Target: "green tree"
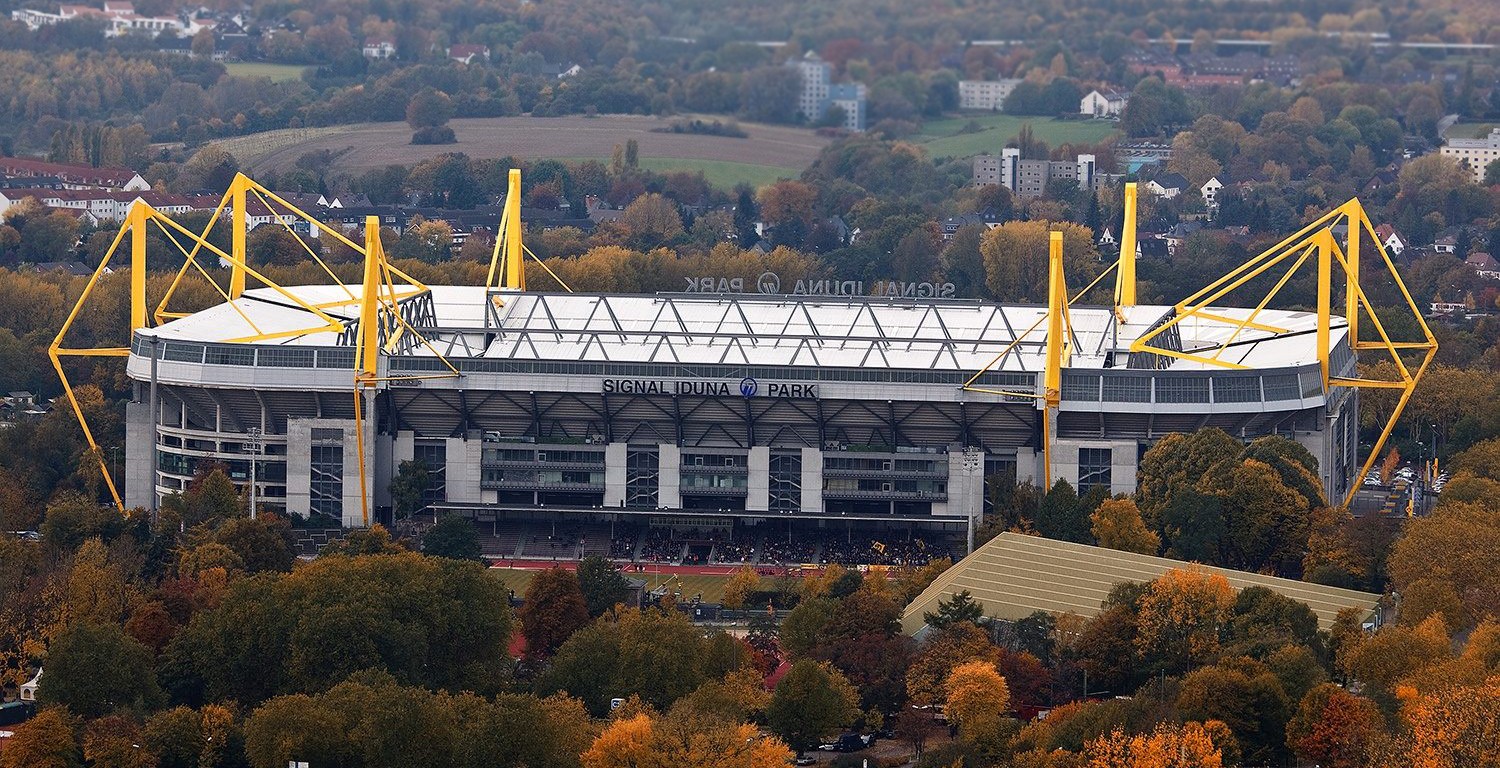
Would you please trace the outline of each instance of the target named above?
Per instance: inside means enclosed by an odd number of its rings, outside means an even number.
[[[1049,538],[1085,543],[1091,542],[1089,516],[1070,483],[1060,478],[1043,499],[1033,522],[1037,532]]]
[[[253,573],[264,571],[290,571],[296,557],[290,524],[284,517],[270,513],[261,513],[256,519],[236,518],[226,521],[214,533],[214,541],[226,546],[236,554],[247,571]]]
[[[829,620],[837,603],[829,598],[820,597],[803,600],[791,611],[783,622],[780,631],[781,646],[791,658],[795,659],[804,657],[812,653],[818,642],[819,635]]]
[[[818,746],[821,740],[852,722],[858,714],[858,696],[848,681],[839,671],[828,665],[805,659],[795,663],[777,684],[766,713],[768,727],[800,755],[803,751]]]
[[[97,718],[122,708],[149,709],[162,704],[163,696],[154,674],[150,651],[115,625],[79,623],[68,628],[49,646],[46,667],[38,693],[40,702],[65,706],[84,717]]]
[[[1183,678],[1177,698],[1177,707],[1182,719],[1203,722],[1219,720],[1229,727],[1242,748],[1245,762],[1252,765],[1278,763],[1286,752],[1285,743],[1286,724],[1291,715],[1291,705],[1277,678],[1263,666],[1246,658],[1193,671]]]
[[[1158,77],[1147,77],[1139,82],[1129,98],[1121,115],[1121,127],[1130,137],[1142,137],[1159,135],[1172,126],[1184,125],[1193,119],[1192,113],[1187,103],[1186,94],[1182,89],[1164,84]]]
[[[453,515],[445,515],[423,535],[422,550],[425,555],[465,561],[482,562],[482,551],[474,525],[469,519]]]
[[[236,582],[218,607],[198,611],[166,647],[161,676],[176,701],[191,703],[230,699],[252,706],[274,695],[326,689],[357,671],[371,668],[388,670],[400,680],[414,685],[491,692],[507,672],[511,625],[507,594],[502,584],[478,564],[408,553],[371,556],[320,558],[284,574],[267,574]],[[268,665],[268,657],[282,661]]]
[[[543,658],[550,656],[575,632],[589,623],[588,607],[577,577],[571,572],[559,567],[554,567],[538,573],[527,588],[523,604],[518,612],[522,634],[526,640],[526,651],[528,656]]]
[[[398,520],[410,517],[422,508],[422,496],[431,485],[431,475],[425,463],[419,460],[402,460],[399,465],[396,475],[392,480],[389,487],[394,511]]]
[[[949,598],[939,601],[937,614],[924,612],[923,617],[926,624],[937,629],[946,629],[960,623],[979,624],[983,618],[983,604],[973,598],[969,590],[965,589]]]
[[[628,601],[631,589],[630,583],[610,561],[603,557],[591,556],[580,561],[577,573],[577,580],[590,616],[597,617],[618,605]]]

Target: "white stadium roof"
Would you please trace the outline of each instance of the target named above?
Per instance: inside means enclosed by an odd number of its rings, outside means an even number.
[[[971,301],[865,297],[771,296],[747,294],[676,294],[628,295],[503,293],[487,324],[487,291],[481,286],[431,286],[434,326],[419,328],[437,350],[448,356],[537,360],[885,368],[978,371],[1028,329],[1037,324],[994,370],[1036,372],[1044,368],[1045,306],[1001,305]],[[258,288],[231,303],[220,304],[140,333],[172,341],[218,343],[326,326],[317,316],[270,288]],[[1130,344],[1172,310],[1167,306],[1138,306],[1124,309],[1119,322],[1111,308],[1074,306],[1070,311],[1073,369],[1122,367]],[[1219,359],[1253,368],[1289,367],[1316,363],[1315,314],[1264,309],[1255,320],[1284,332],[1245,329]],[[322,285],[287,288],[288,293],[342,321],[357,320],[359,286]],[[1236,326],[1195,317],[1176,324],[1184,351],[1213,346],[1228,340]],[[319,331],[268,339],[258,344],[334,346],[337,334]],[[1196,361],[1173,360],[1168,370],[1199,370],[1211,367]],[[1214,311],[1223,318],[1242,319],[1252,310],[1225,307]],[[419,345],[404,354],[429,356],[433,352]],[[1334,343],[1345,335],[1341,320],[1334,330]]]

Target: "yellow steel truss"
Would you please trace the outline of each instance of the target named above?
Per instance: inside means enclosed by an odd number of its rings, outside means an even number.
[[[508,178],[508,186],[505,204],[486,279],[486,287],[522,291],[526,290],[525,259],[528,256],[554,279],[566,292],[572,292],[569,286],[523,243],[522,239],[523,229],[521,218],[521,173],[519,169],[511,169]]]
[[[1437,350],[1437,342],[1358,199],[1352,199],[1175,305],[1172,317],[1131,344],[1131,352],[1148,352],[1223,368],[1244,368],[1219,357],[1247,328],[1275,333],[1285,331],[1254,323],[1257,316],[1310,260],[1317,269],[1316,346],[1325,392],[1334,387],[1399,389],[1401,393],[1395,408],[1345,497],[1344,504],[1349,504],[1378,457],[1406,405]],[[1389,276],[1397,286],[1423,338],[1416,341],[1392,341],[1360,283],[1361,239],[1367,234],[1374,243]],[[1348,342],[1351,350],[1379,350],[1389,355],[1400,377],[1394,381],[1343,377],[1331,368],[1335,266],[1343,273]],[[1156,337],[1189,318],[1233,327],[1225,342],[1187,352],[1165,349],[1151,343]],[[1214,314],[1209,307],[1286,261],[1292,264],[1244,320],[1237,320]],[[1342,222],[1348,228],[1347,253],[1338,246],[1333,228]],[[1365,319],[1375,330],[1378,340],[1360,340],[1359,333]],[[1402,356],[1402,352],[1422,352],[1421,360],[1413,369]]]
[[[169,309],[170,301],[191,269],[203,277],[254,333],[228,341],[250,343],[323,332],[342,333],[346,325],[325,310],[355,304],[360,309],[354,376],[364,519],[368,523],[368,495],[361,401],[363,389],[383,380],[458,376],[459,372],[437,349],[402,317],[397,302],[429,291],[428,287],[387,261],[380,239],[378,218],[367,217],[364,244],[355,242],[241,173],[236,176],[202,232],[193,232],[142,201],[137,200],[49,348],[49,356],[115,504],[123,510],[123,500],[63,367],[62,357],[128,357],[129,347],[73,348],[64,346],[66,336],[128,236],[130,246],[130,333],[188,315]],[[258,202],[271,221],[289,231],[309,256],[344,293],[345,299],[315,304],[302,299],[253,268],[247,249],[251,201]],[[309,312],[320,322],[302,329],[264,331],[236,301],[245,291],[248,277],[255,279],[287,301]],[[349,289],[308,242],[293,230],[290,221],[304,220],[324,234],[357,251],[364,259],[364,279],[359,296]],[[184,259],[156,309],[148,316],[146,299],[146,237],[151,224]],[[448,373],[410,377],[380,377],[377,373],[379,353],[390,353],[408,333],[433,353],[448,368]],[[219,284],[198,259],[204,251],[231,267],[227,288]],[[227,217],[231,228],[228,253],[208,240],[212,229]],[[387,339],[383,348],[378,342],[382,335]]]
[[[1332,387],[1401,389],[1397,404],[1344,500],[1347,506],[1369,472],[1421,378],[1436,354],[1437,342],[1358,199],[1352,199],[1175,305],[1172,318],[1131,343],[1130,352],[1146,352],[1228,369],[1243,369],[1247,366],[1220,358],[1247,330],[1277,335],[1290,330],[1257,321],[1260,315],[1307,262],[1316,259],[1318,282],[1316,345],[1326,393]],[[1125,187],[1125,217],[1119,259],[1088,286],[1069,299],[1062,278],[1061,233],[1051,232],[1047,311],[962,385],[965,391],[1002,396],[1034,398],[1043,409],[1044,479],[1050,488],[1052,480],[1051,443],[1060,391],[1061,372],[1067,365],[1067,345],[1072,333],[1067,310],[1111,272],[1115,272],[1114,313],[1123,322],[1122,308],[1136,304],[1135,249],[1136,188],[1132,182]],[[1392,341],[1360,284],[1361,239],[1366,233],[1374,243],[1389,276],[1395,283],[1424,338],[1417,341]],[[1332,299],[1335,264],[1344,273],[1345,315],[1351,350],[1381,350],[1389,354],[1400,376],[1392,381],[1342,377],[1329,370],[1333,324]],[[976,383],[1044,323],[1048,324],[1042,393],[992,389]],[[1222,343],[1184,352],[1151,345],[1154,339],[1188,318],[1229,326],[1232,330]],[[1279,265],[1290,261],[1290,266],[1244,318],[1231,318],[1213,311],[1214,304]],[[1366,341],[1359,338],[1362,312],[1375,329],[1379,340]],[[1348,227],[1347,253],[1336,243],[1332,228],[1342,222]],[[1424,353],[1414,370],[1401,356],[1404,351]]]

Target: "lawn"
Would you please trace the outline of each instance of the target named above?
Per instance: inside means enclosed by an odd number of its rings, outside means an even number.
[[[1447,138],[1474,139],[1487,137],[1494,128],[1500,127],[1500,123],[1484,122],[1480,123],[1456,123],[1447,130],[1445,136]]]
[[[277,82],[300,79],[303,72],[308,67],[296,65],[279,64],[259,62],[233,62],[224,64],[228,74],[237,77],[265,77]]]
[[[1054,147],[1066,143],[1097,143],[1117,133],[1114,122],[1094,120],[1064,120],[985,113],[926,122],[915,140],[925,146],[932,157],[967,157],[984,153],[998,153],[1008,141],[1018,135],[1022,126],[1029,123],[1036,138]],[[972,121],[982,128],[975,133],[960,133]]]

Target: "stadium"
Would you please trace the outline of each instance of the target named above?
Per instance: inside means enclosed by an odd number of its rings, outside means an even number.
[[[937,297],[735,293],[611,295],[525,292],[517,211],[504,226],[487,286],[424,286],[385,263],[378,242],[367,242],[364,284],[242,287],[254,255],[225,254],[241,287],[220,304],[192,313],[163,313],[133,328],[126,366],[134,392],[128,407],[124,505],[152,508],[186,486],[203,461],[222,463],[263,508],[335,518],[348,528],[392,519],[397,502],[389,491],[404,462],[420,460],[433,480],[421,499],[428,510],[472,517],[487,535],[486,553],[499,557],[608,555],[689,563],[863,561],[906,563],[968,552],[986,504],[986,480],[998,476],[1131,493],[1140,456],[1161,436],[1213,425],[1245,440],[1273,434],[1294,438],[1318,458],[1327,497],[1344,498],[1358,481],[1357,329],[1336,314],[1213,305],[1254,269],[1283,262],[1352,263],[1328,235],[1333,213],[1287,241],[1286,256],[1268,253],[1175,307],[1135,304],[1133,258],[1118,266],[1114,306],[1072,306],[1063,283],[1060,232],[1053,235],[1048,305],[1009,305]],[[1361,312],[1357,274],[1348,277],[1351,315]]]

